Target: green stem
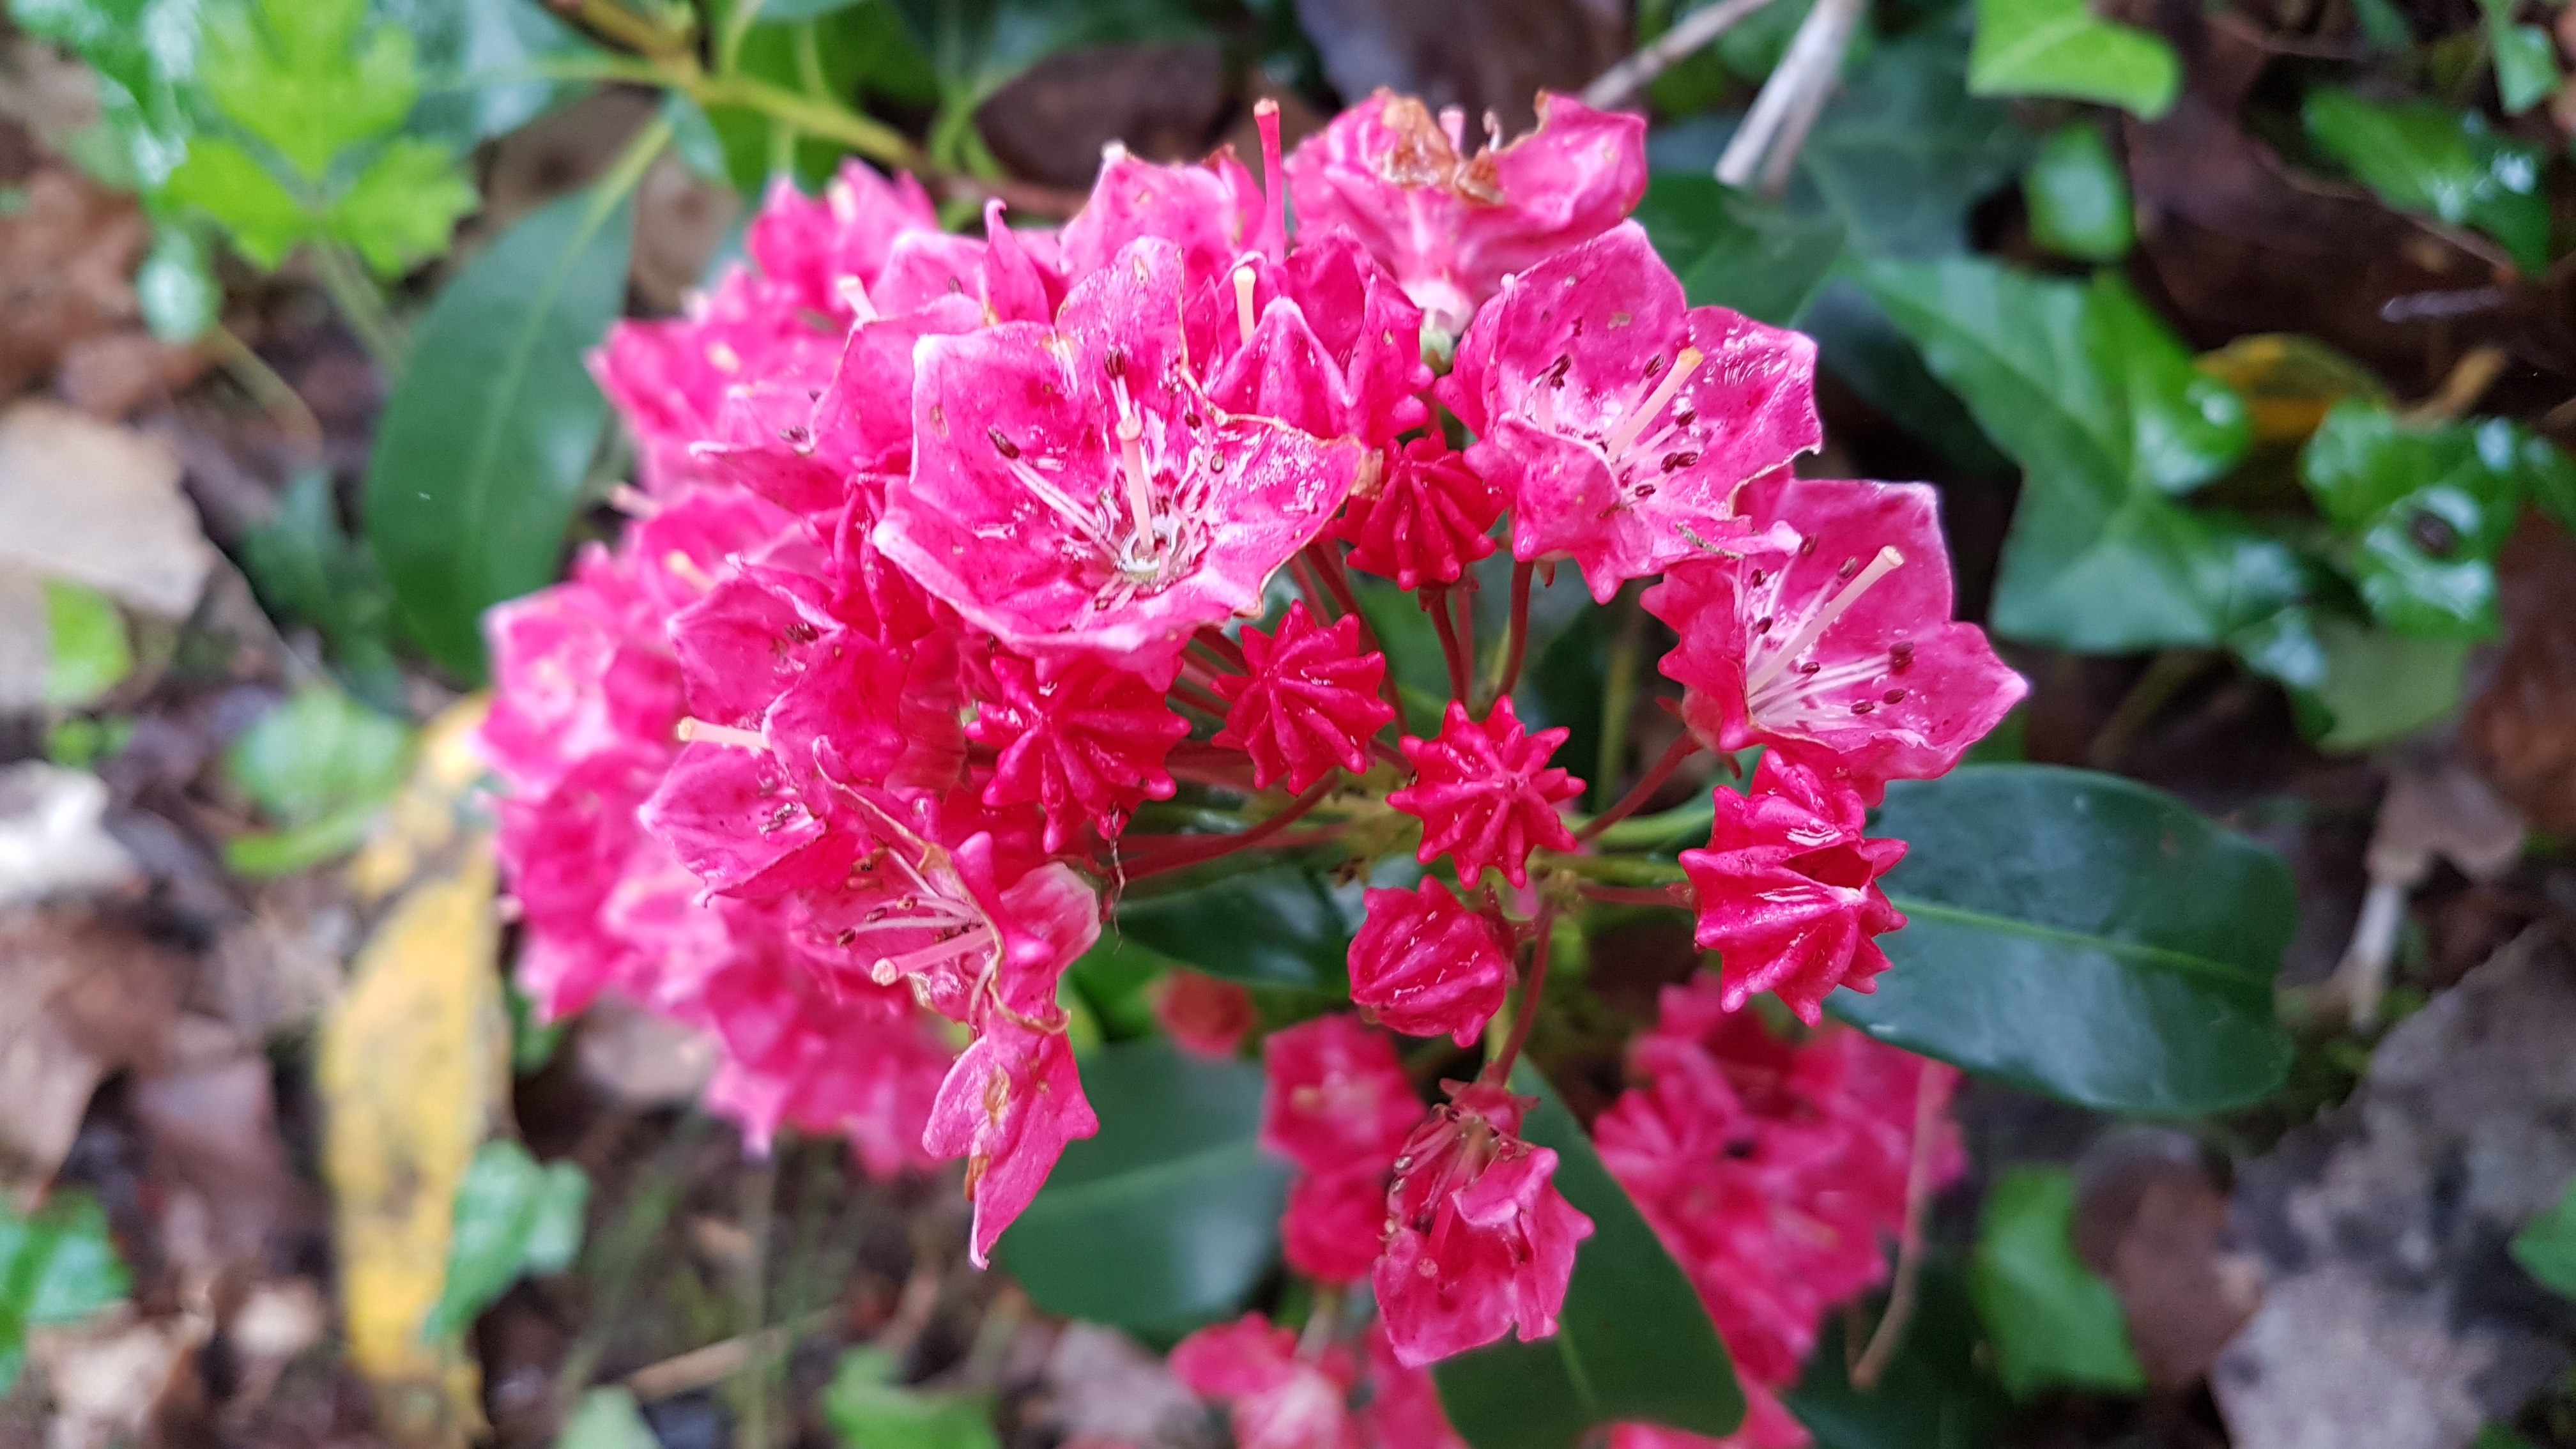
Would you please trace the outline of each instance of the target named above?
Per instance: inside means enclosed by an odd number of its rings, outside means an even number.
[[[1631,856],[1574,856],[1549,853],[1542,856],[1544,864],[1555,871],[1582,879],[1618,885],[1658,886],[1686,881],[1687,874],[1678,863]]]
[[[764,0],[737,0],[727,19],[717,50],[717,67],[720,73],[731,75],[738,71],[740,54],[749,32],[762,10]]]
[[[1606,669],[1602,705],[1602,731],[1593,786],[1597,799],[1610,800],[1624,769],[1644,636],[1644,616],[1631,594],[1622,593],[1617,604],[1624,611],[1621,628]]]
[[[1708,832],[1714,818],[1714,796],[1703,794],[1691,802],[1657,814],[1622,820],[1599,832],[1594,841],[1599,848],[1606,850],[1649,849]]]
[[[360,261],[343,243],[325,240],[311,244],[317,277],[359,342],[389,380],[401,375],[407,352],[407,340],[379,288]]]
[[[667,73],[656,76],[660,83],[684,90],[703,107],[737,106],[753,110],[770,119],[836,143],[879,163],[900,167],[915,167],[921,158],[914,145],[898,131],[833,101],[816,100],[750,75],[686,77]]]

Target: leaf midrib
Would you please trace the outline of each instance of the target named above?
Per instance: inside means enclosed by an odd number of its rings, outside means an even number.
[[[2126,962],[2157,967],[2222,988],[2230,995],[2268,995],[2268,985],[2227,963],[2162,946],[2087,933],[1890,892],[1887,898],[1912,921],[1930,919],[2098,952]]]

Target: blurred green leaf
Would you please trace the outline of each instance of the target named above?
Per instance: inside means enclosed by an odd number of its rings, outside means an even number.
[[[1882,45],[1852,73],[1816,125],[1801,156],[1791,203],[1825,208],[1841,222],[1852,254],[1862,258],[1941,255],[1963,250],[1965,217],[1975,202],[2007,181],[2022,165],[2031,141],[2005,105],[1971,95],[1966,88],[1967,47],[1936,29]]]
[[[203,241],[187,226],[166,219],[155,226],[153,245],[136,272],[134,287],[142,317],[154,336],[165,342],[184,343],[199,339],[219,318],[223,292],[212,276]]]
[[[131,673],[134,662],[123,620],[112,600],[79,584],[46,578],[42,583],[50,641],[50,655],[45,687],[45,704],[56,709],[79,708],[107,693]]]
[[[1193,877],[1178,890],[1140,889],[1121,895],[1114,930],[1168,958],[1219,977],[1255,985],[1334,990],[1341,979],[1350,939],[1348,923],[1328,888],[1305,866],[1287,861],[1214,877]]]
[[[1721,305],[1774,325],[1790,326],[1820,290],[1843,249],[1843,226],[1829,215],[1805,214],[1737,192],[1707,175],[1665,172],[1654,175],[1635,215],[1684,286],[1692,306]]]
[[[2279,681],[2291,690],[2304,729],[2329,753],[2356,753],[2400,740],[2452,714],[2461,700],[2471,644],[2466,640],[2410,637],[2308,605],[2294,605],[2230,637],[2229,645],[2253,671]]]
[[[878,1348],[861,1347],[845,1352],[822,1399],[823,1414],[838,1441],[849,1449],[1000,1449],[988,1404],[976,1397],[910,1390],[895,1383],[900,1368],[894,1356]]]
[[[2540,182],[2546,154],[2536,146],[2495,132],[2478,112],[2454,110],[2426,100],[2376,104],[2340,87],[2320,87],[2308,92],[2301,114],[2309,138],[2391,207],[2478,229],[2499,241],[2523,271],[2536,275],[2547,266],[2550,213]]]
[[[2500,101],[2506,114],[2519,116],[2553,94],[2561,83],[2556,43],[2547,30],[2537,25],[2514,23],[2517,0],[2480,0]]]
[[[624,1387],[595,1388],[584,1394],[555,1442],[554,1449],[661,1449],[661,1443],[645,1420],[632,1393]]]
[[[2376,403],[2355,399],[2333,407],[2300,456],[2300,476],[2328,520],[2351,542],[2350,571],[2371,612],[2392,630],[2422,637],[2472,639],[2491,637],[2497,629],[2495,560],[2514,524],[2528,474],[2568,471],[2570,464],[2556,446],[2503,419],[2412,426]]]
[[[456,221],[480,206],[480,195],[443,145],[405,137],[387,144],[332,205],[328,221],[331,233],[354,247],[379,276],[392,279],[446,250]]]
[[[415,36],[426,89],[406,131],[438,139],[457,151],[511,131],[581,93],[586,86],[552,79],[541,73],[548,68],[605,56],[545,4],[521,0],[374,0],[379,17]]]
[[[1288,1167],[1262,1154],[1256,1142],[1265,1080],[1257,1062],[1186,1057],[1161,1038],[1105,1045],[1082,1061],[1083,1088],[1101,1123],[1097,1136],[1071,1143],[1040,1193],[1000,1242],[1000,1257],[1033,1298],[1046,1311],[1146,1332],[1179,1332],[1235,1311],[1276,1263],[1278,1218],[1285,1201]]]
[[[296,246],[320,233],[321,223],[241,144],[224,138],[199,137],[189,142],[185,159],[169,176],[165,192],[172,203],[198,210],[222,226],[243,256],[261,268],[274,270]]]
[[[2045,766],[1972,765],[1935,781],[1891,785],[1872,834],[1907,840],[1911,848],[1883,885],[1910,924],[1880,940],[1894,965],[1870,995],[1836,991],[1827,1008],[1882,1040],[2029,1089],[2100,1110],[2168,1115],[2200,1114],[2261,1099],[2282,1081],[2290,1046],[2273,1013],[2273,982],[2295,922],[2295,891],[2280,859],[2156,790],[2108,775]]]
[[[2023,181],[2033,240],[2043,248],[2060,255],[2097,262],[2116,262],[2127,254],[2136,241],[2131,201],[2126,179],[2097,125],[2079,120],[2060,129],[2043,143]]]
[[[2119,652],[2168,645],[2206,645],[2289,601],[2300,583],[2287,549],[2222,515],[2183,510],[2171,502],[2218,475],[2244,453],[2250,437],[2247,409],[2232,389],[2198,371],[2182,345],[2111,272],[2088,285],[2024,275],[1979,258],[1884,263],[1864,269],[1863,280],[1891,320],[1915,341],[1931,371],[1958,393],[1988,435],[2026,468],[2025,487],[2006,545],[1992,616],[1998,633],[2085,652]]]
[[[1862,1325],[1843,1313],[1826,1315],[1800,1381],[1786,1396],[1789,1408],[1814,1437],[1816,1449],[1955,1449],[2000,1443],[2013,1406],[1984,1364],[1990,1357],[1959,1268],[1936,1258],[1922,1268],[1915,1310],[1894,1357],[1875,1385],[1864,1390],[1849,1383],[1848,1366],[1863,1348],[1848,1336]]]
[[[760,13],[763,20],[775,22],[795,22],[815,19],[851,8],[868,0],[765,0]]]
[[[233,741],[224,754],[224,776],[276,823],[289,826],[313,823],[352,805],[365,805],[389,799],[406,779],[413,759],[415,732],[409,725],[366,707],[327,685],[308,686],[264,715]]]
[[[101,120],[96,133],[105,146],[74,145],[80,162],[113,183],[155,192],[181,160],[193,122],[184,99],[195,78],[199,45],[198,0],[11,0],[10,16],[22,30],[72,51],[91,67],[98,79]]]
[[[128,1296],[131,1282],[111,1240],[105,1216],[94,1199],[77,1191],[56,1193],[46,1206],[29,1217],[0,1202],[0,1394],[14,1385],[23,1362],[28,1328],[74,1323]]]
[[[1054,53],[1080,46],[1192,39],[1208,33],[1205,19],[1188,0],[893,0],[937,74],[946,104],[975,106],[1017,75]]]
[[[236,553],[262,604],[277,618],[309,624],[320,631],[332,658],[357,695],[380,708],[397,709],[402,705],[402,682],[390,648],[393,599],[371,552],[342,528],[330,476],[317,467],[292,479],[273,518],[246,532]]]
[[[1525,1062],[1513,1073],[1513,1090],[1540,1099],[1523,1126],[1526,1139],[1559,1154],[1554,1186],[1595,1225],[1593,1235],[1580,1244],[1556,1336],[1531,1344],[1509,1339],[1441,1361],[1431,1370],[1450,1421],[1473,1449],[1570,1449],[1589,1432],[1616,1422],[1648,1423],[1708,1436],[1728,1435],[1742,1422],[1746,1405],[1731,1361],[1697,1292],[1597,1155],[1589,1137],[1539,1074]]]
[[[605,422],[606,403],[582,361],[622,309],[632,236],[631,208],[626,200],[582,192],[562,199],[520,221],[486,248],[446,287],[417,330],[412,356],[385,409],[367,477],[364,527],[407,627],[434,657],[461,675],[479,679],[483,665],[478,619],[486,607],[553,582],[579,491]]]
[[[2146,1388],[2145,1376],[2130,1346],[2123,1309],[2113,1289],[2077,1257],[2070,1234],[2076,1193],[2071,1175],[2061,1167],[2019,1167],[2005,1172],[1989,1190],[1972,1270],[1971,1293],[1995,1350],[1997,1374],[2016,1399],[2055,1386],[2134,1393]]]
[[[2081,0],[1976,0],[1976,40],[1971,54],[1968,87],[1973,94],[2051,96],[2116,105],[2152,121],[2170,108],[2178,92],[2181,68],[2170,44],[2155,33],[2097,18]]]
[[[865,107],[890,104],[906,108],[926,108],[938,103],[940,83],[908,27],[889,2],[844,7],[803,23],[782,23],[764,6],[761,20],[747,31],[738,60],[740,71],[800,93],[817,88]],[[746,195],[755,195],[769,180],[779,156],[775,123],[762,114],[741,107],[715,107],[704,112],[724,158],[724,169]],[[807,136],[798,141],[791,155],[795,179],[810,189],[825,185],[847,152],[836,144]]]
[[[423,1336],[436,1339],[461,1331],[522,1277],[564,1272],[579,1253],[590,1184],[580,1167],[566,1160],[541,1166],[516,1142],[495,1138],[479,1147],[458,1189],[453,1208],[454,1227],[442,1296],[422,1325]]]
[[[2555,1204],[2516,1233],[2510,1245],[2513,1257],[2532,1277],[2563,1297],[2576,1298],[2576,1180],[2571,1182]]]
[[[386,134],[404,121],[420,91],[412,34],[397,25],[368,25],[367,0],[210,0],[205,19],[201,75],[207,93],[225,116],[275,149],[306,181],[321,182],[339,156],[350,147]]]

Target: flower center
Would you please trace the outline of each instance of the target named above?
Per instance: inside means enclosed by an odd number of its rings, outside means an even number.
[[[1810,692],[1820,686],[1810,673],[1791,679],[1784,690],[1773,691],[1768,688],[1854,604],[1905,561],[1901,552],[1892,545],[1882,547],[1877,554],[1798,629],[1786,643],[1754,662],[1746,677],[1748,712],[1756,714],[1798,692]]]
[[[1686,344],[1678,352],[1672,365],[1645,399],[1613,427],[1604,439],[1603,445],[1615,468],[1623,460],[1640,436],[1682,390],[1704,361],[1704,355],[1697,349]]]

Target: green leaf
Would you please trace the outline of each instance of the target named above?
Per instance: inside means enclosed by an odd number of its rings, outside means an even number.
[[[1965,246],[1965,219],[1970,207],[2021,168],[2031,140],[2005,105],[1968,94],[1966,46],[1935,29],[1881,46],[1855,70],[1817,123],[1801,156],[1791,203],[1824,207],[1841,223],[1853,255],[1868,258],[1956,253]]]
[[[2084,652],[2121,652],[2170,645],[2205,645],[2288,602],[2300,588],[2295,562],[2284,547],[2222,515],[2185,511],[2171,502],[2222,472],[2245,452],[2250,436],[2246,407],[2234,391],[2196,369],[2186,349],[2111,272],[2086,285],[2023,275],[1979,258],[1876,263],[1861,278],[1892,321],[1915,341],[1932,372],[1960,395],[1985,431],[2027,470],[2023,496],[2008,538],[1992,616],[1998,633]]]
[[[2535,1279],[2563,1297],[2576,1298],[2576,1182],[2571,1182],[2556,1203],[2546,1212],[2523,1227],[2510,1242],[2513,1258]]]
[[[2145,1376],[2130,1346],[2123,1308],[2112,1288],[2079,1260],[2070,1237],[2076,1190],[2071,1175],[2061,1167],[2021,1167],[2004,1172],[1989,1192],[1972,1270],[1971,1293],[1994,1346],[1999,1377],[2017,1399],[2051,1385],[2135,1394],[2146,1387]]]
[[[2095,262],[2116,262],[2128,253],[2136,239],[2128,184],[2100,129],[2090,122],[2075,122],[2059,130],[2044,142],[2023,182],[2033,240],[2043,248],[2061,255]]]
[[[988,1405],[976,1397],[911,1390],[894,1383],[899,1367],[894,1356],[881,1349],[862,1347],[845,1352],[822,1399],[822,1411],[836,1438],[849,1449],[1000,1449]]]
[[[225,116],[271,146],[306,180],[320,182],[343,151],[389,132],[403,121],[420,92],[412,34],[396,25],[367,26],[367,0],[228,0],[210,7],[205,26],[202,77],[208,95]]]
[[[812,20],[848,9],[867,0],[766,0],[759,13],[764,21],[785,23]]]
[[[1777,326],[1791,325],[1820,289],[1843,249],[1842,224],[1828,216],[1800,213],[1738,193],[1707,175],[1668,172],[1654,175],[1635,215],[1681,281],[1692,306],[1721,305]]]
[[[762,19],[747,32],[738,58],[741,72],[798,92],[808,89],[810,72],[830,94],[847,98],[864,107],[922,110],[938,104],[939,86],[927,60],[915,47],[910,29],[889,3],[850,6],[802,23],[779,23],[764,5]],[[781,157],[774,123],[759,113],[742,107],[714,107],[705,113],[735,185],[749,196],[759,193]],[[840,145],[808,137],[799,140],[792,154],[794,176],[810,189],[825,184],[847,152]]]
[[[121,615],[112,601],[82,585],[48,578],[42,582],[50,640],[50,655],[44,693],[47,706],[60,709],[81,707],[107,693],[131,673],[134,661]]]
[[[2521,115],[2555,92],[2561,84],[2556,45],[2549,32],[2540,26],[2513,23],[2518,0],[2480,0],[2501,105],[2508,115]]]
[[[446,250],[456,220],[476,209],[481,199],[448,150],[441,144],[405,137],[387,144],[333,205],[328,221],[331,233],[356,248],[375,272],[388,279],[399,277],[419,263]]]
[[[2450,716],[2462,697],[2471,644],[2467,640],[2410,637],[2307,605],[2295,605],[2230,637],[2229,646],[2255,672],[2280,681],[2292,691],[2304,727],[2327,753],[2356,753],[2397,741]]]
[[[406,133],[434,137],[457,151],[511,131],[579,95],[586,86],[547,79],[540,72],[551,66],[602,59],[604,54],[545,5],[521,0],[374,0],[380,18],[415,35],[428,90],[413,113]]]
[[[2376,104],[2340,87],[2321,87],[2308,92],[2301,114],[2308,137],[2390,207],[2476,228],[2500,242],[2522,270],[2536,275],[2547,266],[2550,216],[2540,182],[2546,154],[2536,146],[2495,132],[2478,112],[2453,110],[2426,100]]]
[[[1582,1243],[1555,1337],[1526,1344],[1510,1339],[1439,1362],[1432,1368],[1443,1405],[1457,1431],[1475,1449],[1569,1449],[1596,1427],[1622,1422],[1655,1424],[1716,1438],[1732,1432],[1743,1418],[1745,1403],[1731,1361],[1696,1290],[1598,1157],[1586,1133],[1539,1074],[1525,1063],[1514,1072],[1513,1090],[1540,1098],[1523,1126],[1526,1138],[1559,1154],[1554,1184],[1570,1203],[1593,1220],[1594,1234]]]
[[[311,823],[350,805],[377,802],[390,798],[408,776],[413,757],[414,733],[408,725],[359,704],[330,687],[309,686],[264,715],[232,742],[223,757],[226,780],[251,798],[271,820],[288,825]]]
[[[1973,94],[2054,96],[2120,106],[2148,120],[2157,119],[2170,108],[2178,92],[2181,68],[2170,44],[2150,31],[2098,19],[2081,0],[1976,0],[1976,37],[1970,60],[1968,88]]]
[[[453,1200],[453,1225],[443,1293],[421,1328],[425,1338],[440,1339],[464,1329],[521,1277],[558,1273],[569,1267],[579,1251],[590,1184],[580,1167],[568,1161],[540,1165],[518,1143],[496,1138],[479,1147]]]
[[[334,661],[361,699],[391,711],[403,707],[403,684],[390,649],[393,599],[371,552],[342,528],[330,474],[316,467],[296,475],[282,496],[277,514],[245,533],[236,552],[262,604],[278,619],[309,624],[320,631]]]
[[[922,50],[930,58],[948,103],[978,104],[1020,73],[1056,52],[1082,46],[1191,39],[1207,34],[1206,23],[1188,0],[893,0]]]
[[[2033,1090],[2102,1110],[2193,1116],[2260,1099],[2283,1080],[2291,1048],[2273,1013],[2273,981],[2295,921],[2295,891],[2279,859],[2154,789],[2105,775],[2045,766],[1965,766],[1942,780],[1891,785],[1872,833],[1907,840],[1911,849],[1883,885],[1910,924],[1881,940],[1893,964],[1871,995],[1837,991],[1828,1007],[1883,1041]]]
[[[156,192],[183,156],[192,124],[186,97],[193,92],[199,45],[198,0],[12,0],[10,16],[21,29],[71,50],[90,66],[99,83],[100,123],[77,137],[71,148],[80,163],[111,185]]]
[[[1990,1358],[1960,1269],[1936,1257],[1922,1268],[1915,1310],[1896,1353],[1874,1387],[1864,1390],[1849,1383],[1847,1367],[1862,1347],[1845,1336],[1857,1326],[1844,1314],[1827,1314],[1801,1380],[1786,1397],[1790,1409],[1814,1437],[1816,1449],[1954,1449],[2001,1443],[2013,1406],[1982,1361]]]
[[[26,1331],[31,1327],[74,1323],[128,1296],[130,1280],[110,1238],[105,1216],[94,1199],[81,1192],[56,1193],[43,1209],[27,1217],[0,1202],[0,1394],[10,1389],[23,1362]]]
[[[660,1441],[643,1416],[631,1391],[622,1386],[593,1389],[584,1394],[555,1443],[555,1449],[661,1449]]]
[[[173,203],[200,211],[224,227],[235,248],[247,259],[263,269],[275,269],[295,246],[320,233],[320,222],[242,145],[226,139],[201,137],[189,142],[185,159],[168,177],[166,194]]]
[[[385,409],[367,476],[364,526],[409,630],[440,662],[471,678],[483,671],[478,620],[484,608],[543,586],[555,579],[579,490],[601,434],[607,405],[582,360],[622,309],[632,236],[631,209],[625,200],[577,193],[530,215],[488,246],[449,284],[418,328],[412,356]]]
[[[202,337],[218,320],[223,292],[212,276],[204,244],[190,227],[166,219],[155,226],[153,246],[138,269],[133,285],[142,316],[155,337],[165,342],[186,343]]]
[[[2515,523],[2526,474],[2565,466],[2555,446],[2502,419],[2410,426],[2380,405],[2356,398],[2333,407],[2300,456],[2300,476],[2324,515],[2353,544],[2347,565],[2372,613],[2392,630],[2421,637],[2467,639],[2491,637],[2497,630],[2495,560]]]
[[[1255,985],[1334,990],[1341,979],[1351,937],[1346,917],[1332,895],[1310,870],[1293,863],[1280,863],[1162,892],[1141,891],[1121,896],[1114,930],[1163,955],[1215,976]]]
[[[1275,1265],[1289,1169],[1261,1152],[1256,1142],[1265,1080],[1258,1064],[1239,1060],[1211,1061],[1182,1055],[1161,1039],[1106,1045],[1081,1063],[1083,1087],[1102,1125],[1097,1136],[1069,1144],[1045,1187],[1000,1242],[1004,1263],[1040,1306],[1050,1312],[1146,1332],[1179,1332],[1233,1312]]]

